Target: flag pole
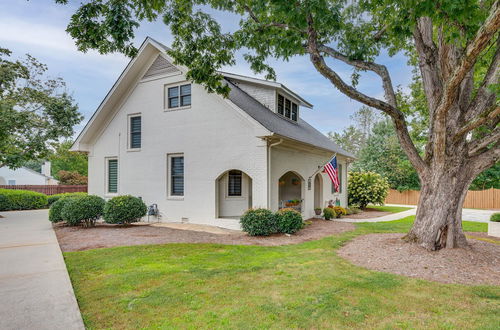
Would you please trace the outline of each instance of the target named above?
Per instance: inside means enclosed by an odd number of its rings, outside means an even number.
[[[318,166],[318,169],[312,174],[308,177],[308,190],[311,190],[311,180],[313,176],[317,174],[320,170],[322,168],[327,164],[333,159],[337,156],[337,153],[334,153],[333,157],[330,158],[327,162],[322,165]]]

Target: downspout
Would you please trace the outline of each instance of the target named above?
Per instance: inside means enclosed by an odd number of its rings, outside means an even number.
[[[271,203],[271,154],[271,148],[280,144],[284,141],[280,137],[279,141],[268,145],[267,165],[267,175],[268,179],[267,190],[267,208],[270,209]]]

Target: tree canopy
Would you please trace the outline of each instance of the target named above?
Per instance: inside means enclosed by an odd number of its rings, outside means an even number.
[[[74,134],[73,127],[83,119],[73,99],[67,92],[65,82],[60,78],[46,78],[47,66],[39,62],[33,57],[28,54],[24,60],[8,60],[11,53],[8,49],[0,48],[0,167],[6,166],[16,168],[29,161],[46,157],[50,151],[50,145],[62,138],[68,138]]]
[[[237,51],[245,51],[244,58],[256,73],[265,73],[267,79],[275,79],[275,73],[268,60],[272,58],[288,61],[292,56],[307,56],[315,70],[344,95],[382,112],[391,118],[400,144],[419,177],[422,187],[416,219],[407,239],[432,250],[448,247],[467,246],[467,241],[462,230],[460,211],[469,185],[477,175],[497,162],[500,156],[500,108],[499,104],[500,40],[497,35],[500,25],[500,0],[405,0],[401,1],[379,0],[305,0],[287,1],[265,0],[122,0],[91,0],[79,6],[67,28],[80,50],[96,49],[103,53],[118,51],[133,56],[136,51],[132,43],[135,30],[143,20],[162,20],[170,29],[174,37],[169,53],[177,63],[188,67],[186,78],[204,86],[209,91],[227,95],[229,89],[218,70],[224,66],[235,64]],[[398,98],[388,68],[378,60],[383,52],[393,55],[398,52],[413,54],[418,65],[429,121],[422,133],[428,137],[425,147],[422,151],[413,142],[409,130],[412,117],[405,114],[405,104]],[[379,76],[384,98],[369,95],[356,87],[366,71]],[[239,27],[234,31],[225,31],[217,20],[206,10],[210,8],[240,16]],[[348,65],[353,69],[350,83],[335,70],[336,60]],[[66,4],[69,0],[54,0]]]

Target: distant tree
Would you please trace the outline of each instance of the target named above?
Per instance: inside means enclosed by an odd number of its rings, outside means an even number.
[[[418,175],[399,144],[395,130],[392,123],[388,118],[377,123],[374,128],[363,149],[359,152],[357,161],[352,164],[352,171],[369,171],[377,173],[388,179],[391,188],[400,190],[419,189],[420,185]]]
[[[498,161],[494,166],[486,170],[476,177],[476,178],[472,183],[469,189],[472,190],[483,190],[493,188],[500,189],[500,164]]]
[[[82,175],[75,171],[66,171],[62,170],[57,173],[57,177],[59,181],[59,184],[66,185],[86,185],[88,181],[87,177]]]
[[[72,141],[67,140],[59,144],[55,144],[53,153],[47,159],[51,161],[52,171],[55,175],[56,179],[60,179],[58,176],[60,171],[67,171],[76,172],[81,175],[87,176],[88,170],[88,158],[86,153],[70,151],[72,145]]]
[[[354,154],[354,155],[358,155],[359,151],[365,147],[367,140],[371,134],[373,127],[381,118],[381,116],[377,114],[370,107],[363,106],[355,112],[350,118],[355,124],[347,127],[340,133],[334,132],[329,132],[327,136],[345,150]]]
[[[135,30],[141,21],[160,19],[171,28],[174,39],[168,54],[179,64],[187,67],[186,77],[193,82],[203,84],[208,91],[227,95],[231,91],[219,71],[222,67],[236,64],[236,51],[244,50],[244,58],[255,72],[265,73],[267,79],[275,79],[275,72],[268,62],[270,58],[288,61],[293,55],[306,56],[315,70],[340,92],[353,99],[388,115],[393,122],[400,143],[419,176],[422,187],[415,221],[406,238],[430,250],[468,246],[462,229],[461,209],[469,186],[476,176],[500,160],[500,109],[498,105],[500,60],[500,4],[499,0],[432,0],[410,1],[376,0],[351,1],[337,0],[274,1],[266,0],[244,1],[222,0],[171,0],[155,1],[133,0],[91,0],[82,3],[72,17],[67,29],[81,51],[96,49],[103,54],[118,51],[131,56],[137,54],[133,44]],[[388,68],[380,61],[385,59],[384,53],[392,54],[416,52],[426,102],[429,110],[428,137],[424,152],[414,145],[409,132],[408,119],[398,100]],[[361,71],[368,71],[377,76],[384,91],[383,99],[369,94],[358,86]],[[239,27],[228,32],[206,11],[209,7],[240,16]],[[352,68],[354,73],[350,82],[343,79],[334,65],[337,60]],[[469,134],[480,127],[488,129],[476,135]],[[69,0],[54,0],[65,5]]]
[[[78,111],[78,108],[71,96],[65,90],[65,84],[62,78],[51,79],[44,76],[48,68],[29,55],[22,61],[17,60],[13,61],[7,60],[11,53],[8,49],[0,48],[0,167],[7,166],[11,168],[17,168],[29,161],[45,158],[49,153],[51,143],[55,142],[62,138],[70,137],[74,134],[73,126],[79,123],[83,118]]]

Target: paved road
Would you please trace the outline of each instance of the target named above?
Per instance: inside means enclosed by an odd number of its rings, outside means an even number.
[[[67,330],[78,329],[84,329],[83,323],[74,293],[56,237],[50,223],[47,219],[47,210],[0,212],[4,218],[0,218],[0,329],[63,329]]]
[[[390,214],[385,216],[375,218],[361,219],[349,219],[348,216],[342,219],[336,219],[337,221],[350,222],[378,222],[391,221],[401,219],[408,216],[416,214],[416,206],[412,205],[407,205],[385,204],[391,206],[397,206],[410,207],[413,209],[397,213]],[[492,214],[500,211],[496,210],[469,209],[468,209],[462,209],[462,219],[467,221],[482,222],[488,222]]]

